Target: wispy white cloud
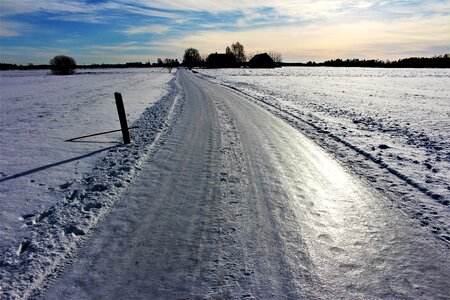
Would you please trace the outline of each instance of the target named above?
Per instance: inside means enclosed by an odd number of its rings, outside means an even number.
[[[98,23],[105,22],[106,18],[102,13],[104,9],[103,5],[90,5],[84,2],[69,0],[41,0],[37,1],[31,0],[22,0],[18,1],[12,0],[1,0],[0,7],[0,18],[3,20],[10,19],[16,16],[27,15],[40,15],[45,14],[44,20],[55,20],[67,22],[88,23]],[[33,25],[29,24],[28,27],[35,26],[34,30],[38,30],[36,22]]]
[[[51,16],[46,19],[51,20],[52,20],[68,22],[81,23],[87,23],[96,24],[103,23],[107,22],[107,18],[104,16],[91,13],[78,13],[76,14],[66,14]]]
[[[27,30],[28,28],[25,24],[18,22],[2,20],[0,26],[0,37],[7,38],[7,37],[11,37],[20,36],[21,35],[23,31]]]
[[[37,49],[36,47],[27,47],[24,46],[20,47],[13,47],[6,49],[2,49],[1,53],[2,55],[2,62],[17,63],[18,60],[24,63],[34,62],[37,63],[48,63],[51,57],[50,52],[54,55],[59,54],[63,54],[72,56],[77,53],[72,49],[60,47],[41,47]]]
[[[102,17],[102,14],[106,12],[125,13],[131,13],[149,16],[165,18],[174,18],[181,17],[181,14],[174,12],[158,10],[157,7],[142,5],[136,5],[141,3],[131,0],[124,0],[120,1],[116,0],[112,0],[95,3],[89,3],[84,1],[66,0],[19,0],[2,0],[0,4],[0,16],[9,16],[23,14],[43,13],[66,14],[78,14],[91,15],[96,14],[97,18]],[[89,20],[84,18],[82,20],[84,21]]]
[[[41,0],[37,1],[33,0],[2,0],[0,14],[4,16],[22,14],[29,14],[42,12],[51,13],[74,13],[87,14],[100,13],[106,11],[128,12],[142,15],[166,18],[183,18],[183,12],[204,12],[216,14],[221,13],[235,12],[239,11],[248,13],[247,17],[258,10],[262,8],[270,8],[277,12],[278,14],[296,16],[300,18],[312,18],[326,15],[364,6],[362,3],[368,3],[366,1],[330,0],[319,0],[315,1],[305,0],[286,0],[282,1],[264,0],[257,1],[249,0],[242,0],[233,5],[226,1],[204,0],[189,0],[183,1],[161,0],[112,0],[96,3],[89,3],[84,1],[66,0]]]
[[[376,5],[380,12],[385,14],[402,15],[410,16],[412,14],[419,14],[423,15],[434,14],[450,14],[450,1],[442,0],[415,1],[406,0],[389,0],[385,1],[373,1]]]
[[[162,34],[167,32],[171,29],[170,28],[169,26],[159,25],[150,25],[148,26],[144,26],[130,27],[122,31],[127,35],[146,34]]]
[[[198,0],[172,1],[173,0],[130,0],[129,2],[143,6],[169,10],[217,13],[224,13],[236,11],[246,12],[248,17],[253,13],[257,14],[260,9],[271,9],[279,15],[295,17],[301,19],[308,19],[322,17],[330,17],[338,14],[349,13],[359,9],[371,7],[377,1],[337,0],[318,0],[314,1],[308,0],[285,0],[281,1],[267,0],[261,0],[257,1],[251,0],[241,0],[231,4],[230,1]]]
[[[126,12],[149,16],[168,18],[182,18],[186,12],[204,12],[213,14],[235,12],[241,12],[245,15],[243,20],[257,18],[260,13],[261,9],[269,9],[279,16],[289,17],[302,20],[322,18],[334,18],[338,16],[357,13],[361,11],[367,11],[371,9],[382,9],[385,14],[391,13],[395,14],[430,13],[449,12],[450,6],[450,1],[434,0],[423,1],[381,0],[285,0],[281,1],[267,0],[240,0],[235,3],[228,1],[204,0],[186,0],[182,1],[164,0],[110,0],[94,3],[72,0],[1,0],[1,6],[0,15],[9,15],[26,14],[39,12],[54,13],[79,13],[86,14],[101,13],[107,11]]]
[[[121,52],[142,51],[148,51],[152,50],[151,44],[149,43],[142,43],[130,42],[128,43],[123,43],[111,45],[94,45],[86,47],[85,49],[89,51],[92,50],[110,51],[117,52]]]
[[[407,16],[413,14],[435,14],[450,13],[450,1],[436,0],[421,1],[399,0],[288,0],[277,1],[273,0],[241,0],[232,2],[228,1],[204,0],[186,0],[182,1],[164,0],[126,0],[126,3],[131,3],[139,7],[158,9],[169,11],[200,12],[206,12],[214,14],[236,12],[243,12],[245,16],[242,21],[250,19],[252,14],[256,15],[263,9],[269,9],[279,16],[286,18],[299,20],[330,19],[343,16],[361,14],[361,18],[382,13],[383,17],[387,17],[391,14],[396,16],[401,15]]]
[[[85,13],[92,12],[98,10],[97,6],[89,5],[84,2],[64,0],[42,0],[38,1],[32,0],[2,0],[0,5],[1,9],[0,11],[0,15],[5,16],[11,15],[26,14],[41,12],[45,12],[52,13],[56,12],[59,13]]]

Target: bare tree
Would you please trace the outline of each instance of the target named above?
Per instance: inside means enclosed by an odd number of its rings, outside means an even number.
[[[233,53],[236,58],[236,61],[239,62],[246,62],[246,58],[244,48],[244,46],[238,42],[231,44],[231,53]]]
[[[164,63],[165,67],[167,68],[169,73],[171,73],[172,70],[174,66],[174,61],[173,59],[165,58]]]
[[[269,56],[273,59],[275,63],[281,63],[282,61],[282,56],[280,52],[273,51],[269,51],[267,52]]]
[[[205,53],[203,53],[200,55],[201,59],[202,62],[206,62],[208,58],[209,55]]]

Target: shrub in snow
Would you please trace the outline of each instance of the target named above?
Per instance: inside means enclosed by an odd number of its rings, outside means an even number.
[[[75,60],[71,57],[63,55],[58,55],[51,59],[49,63],[52,71],[52,74],[57,75],[69,75],[73,74],[76,67],[76,64]]]

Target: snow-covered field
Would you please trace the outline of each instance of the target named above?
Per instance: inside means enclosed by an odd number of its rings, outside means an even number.
[[[123,70],[84,70],[73,76],[49,76],[47,71],[0,71],[0,254],[0,297],[3,289],[8,297],[25,297],[42,288],[42,283],[78,249],[122,196],[125,189],[136,177],[147,158],[164,144],[187,98],[178,78],[163,69],[127,69]],[[197,76],[216,82],[262,106],[289,123],[318,144],[349,169],[392,201],[392,206],[414,220],[448,249],[450,244],[450,223],[450,70],[411,69],[407,70],[341,68],[285,68],[272,70],[197,70]],[[122,93],[130,126],[140,126],[132,131],[132,145],[122,145],[120,132],[71,142],[64,140],[80,136],[120,128],[113,95],[116,91]],[[234,127],[219,108],[218,116],[224,123],[220,125],[229,133]],[[238,156],[229,166],[241,164]],[[239,104],[242,97],[228,97]],[[223,175],[241,169],[233,167]],[[229,137],[221,136],[221,142],[226,143]],[[268,143],[276,149],[281,143]],[[210,93],[220,93],[211,87]]]
[[[18,247],[30,233],[31,227],[43,218],[51,207],[65,200],[70,193],[82,193],[74,187],[90,176],[92,172],[99,168],[99,162],[107,160],[111,163],[110,172],[115,171],[114,164],[121,167],[125,164],[131,164],[139,156],[130,154],[128,158],[117,154],[121,151],[121,132],[68,142],[65,139],[111,130],[120,129],[114,97],[114,92],[122,92],[129,125],[135,124],[146,108],[152,105],[168,93],[170,80],[174,77],[164,69],[112,69],[110,70],[79,70],[75,76],[50,76],[48,70],[38,71],[0,71],[0,253],[11,247]],[[142,129],[136,129],[131,132],[137,132]],[[97,186],[100,191],[104,188]]]
[[[326,149],[356,173],[389,196],[396,205],[446,243],[450,241],[449,231],[450,169],[450,70],[418,69],[315,68],[281,68],[272,70],[230,69],[226,70],[198,70],[199,76],[227,86],[234,90],[263,105],[295,126]]]
[[[384,195],[346,170],[336,159],[288,123],[232,90],[198,78],[187,70],[177,72],[177,81],[182,88],[182,113],[172,128],[171,134],[162,138],[161,144],[142,166],[140,175],[123,194],[122,199],[92,233],[92,237],[73,256],[72,261],[41,295],[43,299],[151,298],[162,299],[447,299],[450,288],[448,280],[449,259],[448,250],[428,230],[401,213]],[[81,222],[73,227],[62,227],[76,235],[86,228]],[[19,256],[25,258],[37,253],[30,248]],[[54,220],[54,212],[48,219]]]

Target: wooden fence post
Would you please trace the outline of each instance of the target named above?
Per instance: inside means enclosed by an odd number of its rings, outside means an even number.
[[[124,106],[122,96],[120,93],[116,92],[114,94],[118,113],[123,137],[124,144],[129,144],[130,142],[130,137],[127,122]]]

